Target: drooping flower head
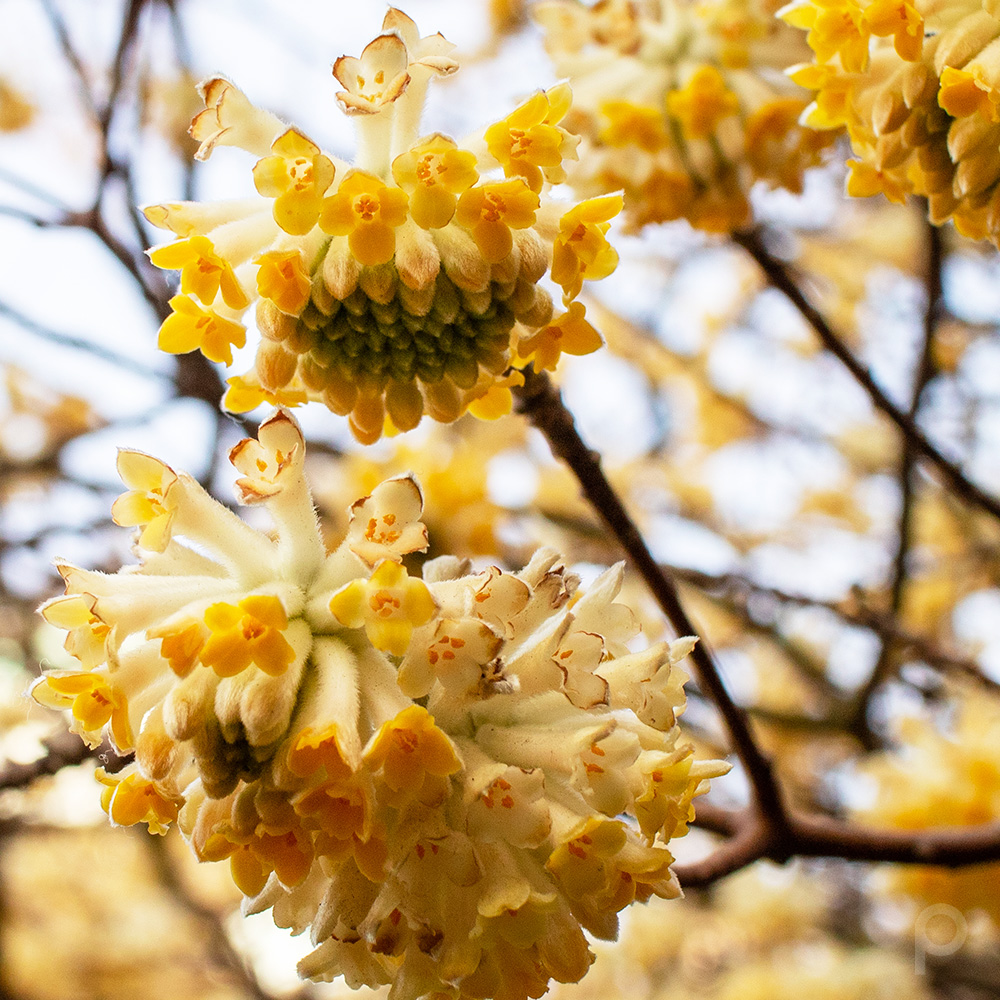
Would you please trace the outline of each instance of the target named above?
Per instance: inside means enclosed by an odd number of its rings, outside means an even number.
[[[203,160],[223,145],[239,146],[258,157],[252,175],[259,198],[229,202],[162,204],[145,209],[148,220],[179,238],[149,252],[154,265],[181,271],[180,290],[160,331],[160,348],[176,353],[199,349],[211,360],[232,365],[234,349],[245,345],[245,312],[253,301],[262,338],[252,369],[231,377],[224,405],[239,412],[266,401],[290,405],[314,399],[347,416],[356,438],[368,444],[380,436],[387,422],[400,431],[414,427],[425,413],[449,423],[471,407],[479,417],[494,417],[510,409],[510,387],[519,376],[504,375],[512,361],[533,361],[537,349],[520,349],[549,326],[554,314],[550,292],[539,284],[549,270],[567,309],[584,281],[606,277],[618,261],[604,234],[622,202],[615,197],[562,206],[549,197],[549,187],[565,179],[564,160],[575,158],[577,139],[561,125],[572,99],[565,83],[530,97],[508,117],[463,143],[441,133],[421,134],[420,116],[428,83],[459,69],[442,35],[422,37],[408,16],[390,7],[381,32],[358,57],[342,56],[333,65],[339,107],[356,125],[359,152],[353,165],[325,152],[309,137],[254,106],[230,81],[216,77],[200,87],[207,107],[191,125]],[[547,367],[562,353],[582,353],[598,348],[600,337],[543,338]],[[566,240],[583,219],[589,228],[580,246]]]
[[[789,23],[806,30],[814,61],[795,68],[793,78],[816,93],[804,119],[815,128],[847,129],[856,158],[849,162],[848,194],[862,197],[881,193],[894,202],[903,202],[909,194],[926,197],[934,224],[952,220],[963,235],[1000,244],[1000,12],[994,4],[970,0],[940,4],[917,0],[890,3],[886,0],[838,0],[832,3],[796,0],[779,13]]]
[[[546,45],[559,74],[570,78],[576,96],[570,122],[586,137],[586,150],[569,172],[569,183],[581,194],[596,195],[624,188],[627,221],[634,227],[682,218],[708,232],[727,232],[750,223],[749,189],[757,182],[801,192],[804,170],[817,164],[832,138],[799,125],[798,118],[808,103],[808,93],[784,77],[782,71],[806,52],[801,39],[775,19],[768,1],[697,0],[604,0],[589,6],[577,0],[544,0],[533,7],[533,15],[546,32]]]
[[[677,730],[684,675],[674,664],[690,650],[693,638],[628,651],[638,629],[630,609],[616,602],[623,566],[608,569],[584,593],[555,551],[542,549],[521,572],[477,571],[450,555],[425,563],[422,578],[409,573],[402,560],[427,548],[420,489],[410,475],[388,480],[353,505],[345,539],[328,554],[303,473],[304,439],[288,411],[279,411],[232,451],[240,500],[267,508],[275,531],[261,534],[205,493],[190,477],[129,451],[120,460],[131,490],[116,506],[116,518],[136,527],[140,564],[111,575],[62,565],[67,593],[42,606],[45,619],[68,632],[66,645],[80,669],[46,671],[32,690],[38,702],[72,712],[74,730],[94,744],[106,734],[121,753],[135,750],[135,761],[114,776],[100,773],[103,806],[118,825],[144,822],[157,834],[176,822],[201,861],[226,861],[251,913],[270,908],[278,925],[310,932],[316,948],[301,964],[302,975],[322,980],[341,975],[353,986],[393,983],[396,997],[540,997],[551,980],[576,981],[592,961],[583,931],[613,938],[619,911],[635,900],[677,895],[668,842],[686,831],[694,798],[726,765],[696,760]]]

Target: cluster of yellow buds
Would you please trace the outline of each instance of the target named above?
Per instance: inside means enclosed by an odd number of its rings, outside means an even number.
[[[429,80],[459,69],[443,36],[422,37],[408,16],[390,7],[381,33],[358,57],[342,57],[334,64],[339,106],[357,126],[358,152],[354,166],[322,151],[308,136],[254,106],[231,82],[217,77],[200,85],[206,107],[191,124],[201,160],[221,145],[236,145],[259,157],[252,174],[259,198],[213,203],[166,203],[145,209],[149,222],[173,232],[179,239],[149,251],[154,265],[180,271],[180,289],[159,334],[159,347],[174,354],[199,349],[212,361],[233,364],[233,348],[246,346],[245,313],[256,299],[256,322],[262,337],[252,369],[230,379],[225,406],[243,412],[265,401],[288,406],[315,399],[349,418],[353,434],[365,444],[378,439],[387,425],[403,431],[415,427],[424,413],[447,423],[468,410],[485,419],[508,413],[519,373],[507,371],[513,362],[552,368],[561,353],[590,353],[602,343],[575,300],[585,280],[607,277],[618,261],[604,234],[621,207],[620,196],[608,196],[569,206],[549,198],[550,186],[564,180],[563,160],[576,156],[577,139],[560,124],[572,104],[567,84],[537,93],[504,119],[462,144],[440,133],[420,137],[420,117]],[[563,312],[554,312],[551,293],[538,283],[549,273],[551,288],[561,287]]]
[[[832,137],[799,125],[799,117],[808,102],[808,92],[783,76],[783,69],[809,51],[791,29],[775,20],[769,0],[642,0],[603,0],[591,6],[576,0],[543,0],[532,11],[546,33],[546,44],[558,73],[571,79],[576,97],[570,124],[586,137],[587,147],[569,176],[575,191],[588,194],[624,189],[627,218],[633,227],[682,218],[708,232],[728,232],[751,222],[750,188],[758,182],[800,193],[805,169],[818,164]]]
[[[116,824],[145,823],[158,834],[175,821],[201,861],[228,860],[249,912],[271,908],[278,925],[311,933],[316,948],[300,965],[304,976],[375,986],[392,982],[395,997],[538,997],[552,980],[577,981],[592,961],[583,929],[605,939],[616,935],[618,911],[634,901],[679,894],[667,842],[686,832],[693,800],[727,765],[697,760],[677,730],[685,674],[674,666],[696,641],[688,638],[629,651],[639,627],[627,606],[616,602],[623,566],[608,569],[584,592],[554,551],[542,548],[521,572],[471,571],[468,564],[448,555],[424,563],[421,577],[410,575],[402,560],[427,548],[420,489],[410,475],[388,480],[353,505],[345,539],[328,554],[304,475],[304,437],[288,411],[280,410],[231,452],[241,502],[266,507],[275,531],[260,533],[208,495],[193,479],[140,452],[122,451],[118,467],[128,490],[113,506],[116,522],[136,527],[140,564],[109,575],[61,564],[67,592],[42,606],[44,618],[68,632],[66,646],[82,669],[47,671],[32,688],[38,702],[72,712],[74,729],[93,745],[105,737],[136,760],[114,776],[99,771],[105,807]]]
[[[1000,243],[1000,62],[996,51],[1000,34],[1000,11],[995,4],[973,0],[941,4],[902,0],[795,0],[779,13],[788,23],[804,29],[815,60],[794,69],[792,78],[817,92],[804,120],[814,128],[847,129],[856,158],[849,163],[848,193],[859,197],[881,194],[898,203],[911,194],[928,198],[930,219],[937,224],[952,219],[961,234]]]

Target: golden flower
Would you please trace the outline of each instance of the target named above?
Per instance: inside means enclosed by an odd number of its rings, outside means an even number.
[[[410,212],[414,221],[423,229],[440,229],[450,222],[454,214],[459,195],[473,185],[478,179],[475,154],[458,148],[455,141],[446,136],[437,133],[396,158],[392,164],[393,177],[398,185],[410,194]]]
[[[790,29],[774,20],[767,0],[734,3],[730,0],[639,2],[610,0],[588,6],[579,0],[544,0],[533,7],[533,15],[546,33],[546,45],[558,73],[576,87],[577,103],[566,119],[584,134],[584,146],[579,162],[568,171],[568,183],[581,195],[594,196],[624,189],[626,222],[632,227],[683,218],[699,229],[723,233],[750,223],[749,191],[758,182],[800,193],[805,170],[818,164],[832,138],[799,125],[798,116],[808,103],[808,94],[783,76],[782,70],[809,51]]]
[[[403,190],[387,186],[380,178],[360,171],[353,171],[343,179],[335,195],[325,199],[319,219],[320,227],[332,236],[347,236],[351,252],[360,264],[370,266],[388,263],[395,254],[396,239],[395,230],[407,220],[408,197]]]
[[[116,825],[143,823],[160,834],[175,820],[200,861],[226,860],[249,913],[271,908],[277,924],[310,933],[316,949],[299,965],[302,975],[325,981],[341,975],[352,985],[393,983],[398,996],[541,996],[551,980],[576,981],[592,962],[584,932],[614,937],[618,912],[635,900],[678,895],[668,840],[685,832],[693,798],[727,767],[718,761],[697,761],[677,730],[684,674],[673,666],[691,647],[690,639],[629,652],[638,628],[629,609],[616,602],[624,567],[609,568],[584,594],[555,551],[543,549],[517,574],[493,567],[477,574],[451,555],[424,563],[422,579],[407,573],[401,559],[426,545],[419,489],[410,477],[386,481],[353,506],[351,527],[335,551],[326,552],[304,471],[304,440],[289,413],[280,410],[232,452],[242,501],[266,506],[276,530],[263,535],[206,494],[194,481],[161,465],[133,478],[160,482],[155,502],[172,512],[157,552],[141,549],[141,564],[112,575],[63,566],[68,593],[43,606],[43,615],[72,631],[100,622],[100,644],[82,643],[82,672],[47,671],[33,687],[39,702],[73,711],[75,729],[94,743],[107,732],[120,751],[135,747],[135,761],[115,776],[101,774],[103,804]]]
[[[181,270],[181,291],[161,329],[159,346],[173,354],[199,349],[211,360],[232,365],[233,347],[244,345],[243,310],[255,299],[257,327],[262,337],[252,369],[230,376],[224,406],[241,412],[265,402],[286,406],[313,399],[346,417],[356,438],[370,444],[388,428],[403,431],[414,428],[425,414],[447,423],[469,410],[492,417],[511,407],[509,367],[520,342],[550,325],[551,295],[541,284],[559,252],[566,270],[565,236],[552,224],[573,207],[554,201],[549,188],[565,178],[563,161],[575,156],[576,139],[560,124],[570,113],[571,92],[565,83],[536,94],[504,120],[461,142],[438,133],[420,135],[421,114],[428,82],[458,69],[448,42],[439,35],[422,37],[409,17],[390,7],[380,35],[357,57],[343,57],[334,64],[339,103],[356,127],[359,148],[353,165],[323,151],[299,131],[256,109],[232,84],[219,77],[202,86],[207,106],[191,126],[203,159],[218,145],[240,145],[258,157],[252,172],[259,199],[155,205],[144,209],[150,222],[174,233],[179,239],[151,252],[155,265]],[[583,281],[605,276],[610,268],[573,260],[572,297]]]
[[[867,197],[879,193],[898,203],[911,194],[926,197],[934,224],[952,219],[962,235],[1000,242],[1000,63],[996,54],[1000,23],[992,10],[979,3],[964,2],[933,6],[923,1],[851,0],[797,0],[778,13],[791,24],[807,29],[815,62],[794,68],[793,79],[817,92],[803,119],[817,129],[846,128],[857,160],[852,161],[847,193]]]
[[[246,342],[246,329],[242,324],[219,313],[210,308],[204,308],[188,295],[172,296],[169,303],[173,311],[162,324],[158,336],[158,347],[169,353],[186,353],[198,349],[210,360],[232,364],[232,346],[243,347]]]
[[[273,210],[274,220],[289,235],[305,235],[315,226],[321,207],[324,194],[334,179],[335,167],[331,160],[320,152],[318,147],[295,129],[289,129],[275,139],[271,146],[271,155],[260,160],[253,169],[254,185],[260,194],[274,199]],[[205,302],[212,299],[201,296]]]

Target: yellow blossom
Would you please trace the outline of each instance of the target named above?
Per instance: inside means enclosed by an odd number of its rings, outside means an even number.
[[[410,79],[407,69],[407,46],[399,36],[393,33],[387,33],[379,36],[367,45],[359,58],[342,56],[333,65],[333,75],[347,90],[338,92],[337,98],[347,113],[366,115],[378,113],[383,107],[391,104],[403,94]]]
[[[611,221],[621,210],[624,202],[619,194],[605,197],[590,199],[579,204],[561,217],[553,254],[552,278],[563,287],[566,301],[575,298],[581,292],[583,279],[597,279],[605,277],[613,272],[618,262],[618,254],[605,238]]]
[[[872,164],[853,159],[846,162],[849,169],[846,187],[847,193],[853,197],[869,197],[879,194],[883,194],[891,201],[902,205],[905,201],[905,190],[890,173],[877,170]]]
[[[621,148],[633,144],[648,152],[654,152],[665,147],[669,142],[664,117],[659,109],[651,106],[635,104],[627,100],[608,100],[601,105],[600,112],[607,122],[600,134],[601,140],[610,146]]]
[[[166,353],[181,354],[198,349],[210,360],[232,365],[232,348],[246,346],[246,331],[243,325],[220,315],[212,309],[203,307],[186,295],[177,295],[170,299],[171,313],[163,322],[159,331],[157,346]]]
[[[347,236],[351,251],[360,263],[370,266],[387,263],[395,253],[396,239],[395,230],[406,221],[408,200],[406,193],[398,188],[389,187],[379,178],[361,171],[352,171],[341,182],[336,194],[324,200],[319,224],[325,232],[338,236]]]
[[[130,826],[140,822],[146,823],[150,834],[165,835],[170,825],[176,821],[180,803],[178,799],[165,797],[153,782],[134,772],[121,775],[111,775],[98,768],[96,776],[104,787],[101,796],[101,804],[113,823],[119,826]]]
[[[738,97],[728,89],[720,72],[713,66],[701,66],[692,75],[683,88],[667,94],[667,107],[669,114],[678,121],[686,137],[690,139],[705,139],[714,132],[722,120],[736,113],[739,107]]]
[[[445,777],[459,770],[461,763],[449,738],[435,725],[433,717],[421,705],[411,705],[381,727],[365,754],[365,761],[393,791],[407,790],[414,791],[419,790],[426,775]]]
[[[210,633],[201,648],[199,658],[204,665],[210,667],[221,677],[232,677],[253,664],[269,675],[279,675],[286,670],[294,657],[294,650],[282,634],[288,623],[288,617],[279,599],[270,595],[255,595],[243,599],[234,605],[223,602],[210,605],[204,613],[204,621]]]
[[[312,229],[319,216],[323,198],[335,175],[334,163],[314,144],[293,127],[276,138],[271,146],[272,154],[260,160],[253,169],[254,183],[259,193],[266,197],[274,198],[273,213],[275,221],[285,232],[294,235],[304,235]]]
[[[433,616],[436,605],[424,582],[409,577],[405,569],[393,560],[384,560],[377,567],[368,581],[355,580],[339,591],[331,598],[330,609],[337,619],[350,628],[364,627],[371,642],[377,648],[396,655],[401,655],[405,652],[414,628],[425,624]]]
[[[276,250],[267,252],[256,257],[253,262],[260,266],[257,275],[257,291],[261,297],[274,303],[281,311],[290,315],[299,315],[309,300],[311,289],[311,281],[302,259],[301,251],[295,249],[282,251]]]
[[[557,317],[546,327],[520,345],[519,350],[524,360],[533,362],[536,369],[554,370],[561,354],[584,355],[594,352],[603,344],[600,335],[585,318],[585,307],[581,302],[573,301],[566,312]]]
[[[841,67],[848,73],[862,72],[868,66],[868,44],[870,29],[863,15],[865,10],[857,0],[795,0],[780,11],[782,19],[796,27],[809,29],[807,40],[809,45],[816,53],[822,64],[839,55]]]
[[[464,192],[458,202],[456,217],[459,224],[469,230],[487,262],[496,263],[505,259],[510,253],[513,246],[512,229],[524,229],[534,224],[539,198],[523,179],[515,177],[507,181],[484,184]]]
[[[245,309],[249,304],[249,300],[236,277],[231,263],[216,253],[212,243],[207,237],[195,235],[188,238],[164,245],[149,251],[150,261],[158,267],[171,270],[181,270],[181,291],[187,295],[195,295],[202,303],[211,304],[220,292],[226,305],[235,310]]]
[[[414,221],[424,229],[436,229],[447,225],[454,215],[459,195],[476,183],[479,175],[474,154],[458,148],[454,140],[440,134],[436,134],[395,158],[392,164],[392,174],[397,184],[409,194],[409,209]]]
[[[110,684],[108,678],[92,672],[78,673],[70,672],[44,675],[32,688],[32,696],[42,704],[52,708],[61,709],[69,708],[85,733],[97,733],[110,722],[116,744],[124,750],[131,748],[133,741],[128,719],[127,703],[121,693]]]
[[[915,7],[905,0],[875,0],[864,10],[864,20],[872,34],[879,37],[892,35],[896,52],[903,60],[916,61],[920,57],[924,40],[924,24],[923,19]]]
[[[1000,93],[982,78],[982,74],[946,66],[941,74],[938,102],[940,107],[956,118],[964,118],[979,114],[989,122],[1000,122],[1000,114],[997,109],[1000,104]]]
[[[578,139],[557,125],[568,112],[572,99],[572,93],[568,85],[560,84],[547,91],[539,91],[503,120],[489,127],[484,137],[491,154],[503,167],[507,177],[522,177],[533,191],[540,192],[544,179],[557,184],[566,177],[561,164],[566,157],[575,158]]]
[[[200,84],[197,90],[207,107],[193,119],[189,132],[193,139],[201,144],[194,158],[201,160],[208,159],[216,145],[236,145],[261,155],[283,127],[277,116],[261,110],[252,105],[244,93],[223,77],[212,77]]]
[[[252,410],[265,403],[278,406],[297,406],[307,401],[307,395],[303,390],[287,389],[275,391],[265,389],[258,380],[250,376],[232,376],[226,380],[228,388],[223,400],[223,405],[226,410],[236,413],[243,413]]]
[[[143,530],[139,537],[139,545],[153,551],[162,551],[169,540],[175,505],[166,496],[178,478],[171,468],[159,460],[136,451],[124,449],[119,452],[117,464],[118,472],[129,491],[121,495],[112,506],[112,517],[120,526],[141,526]]]
[[[95,611],[96,600],[93,596],[78,594],[53,599],[41,607],[40,612],[48,623],[67,632],[65,647],[70,654],[80,660],[89,671],[106,660],[106,641],[111,629]]]

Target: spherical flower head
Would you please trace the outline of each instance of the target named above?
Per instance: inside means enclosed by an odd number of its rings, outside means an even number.
[[[422,578],[408,574],[401,559],[426,546],[419,487],[408,477],[388,481],[354,504],[346,538],[332,551],[326,550],[304,474],[304,440],[290,413],[279,411],[234,452],[240,498],[267,508],[274,530],[261,534],[213,499],[189,476],[160,468],[161,492],[173,511],[159,551],[140,550],[140,564],[111,575],[62,566],[68,594],[44,605],[43,614],[72,633],[100,622],[102,637],[79,642],[82,671],[46,671],[33,690],[39,702],[73,712],[73,727],[93,743],[107,735],[120,750],[135,748],[135,760],[115,776],[101,775],[103,804],[116,825],[144,823],[156,834],[176,822],[200,861],[226,861],[251,913],[271,908],[279,925],[309,931],[316,949],[299,965],[302,975],[325,981],[342,974],[354,985],[395,983],[406,994],[541,996],[550,980],[573,981],[584,975],[591,961],[584,931],[613,938],[619,911],[635,900],[678,895],[667,840],[684,832],[693,800],[725,765],[694,759],[675,722],[684,703],[678,662],[692,640],[628,651],[638,629],[634,616],[617,601],[624,567],[608,569],[584,593],[555,551],[543,549],[518,573],[492,568],[476,574],[452,556],[424,563]]]
[[[313,143],[293,127],[280,135],[271,145],[272,155],[261,159],[253,169],[254,184],[261,195],[274,199],[273,209],[274,221],[289,235],[304,235],[312,229],[318,219],[324,195],[334,179],[335,169],[333,162]]]
[[[1000,159],[993,139],[1000,103],[995,52],[1000,23],[978,3],[965,2],[940,8],[923,2],[851,1],[851,11],[865,48],[847,60],[837,41],[838,35],[824,18],[825,7],[803,0],[781,12],[788,22],[807,29],[815,63],[796,69],[795,79],[817,91],[804,119],[818,128],[847,127],[855,157],[848,180],[848,193],[858,197],[881,193],[895,202],[915,193],[927,199],[930,221],[939,224],[951,218],[962,235],[1000,242]]]
[[[560,75],[566,76],[584,98],[573,108],[572,125],[584,133],[586,153],[566,171],[569,184],[581,195],[595,196],[624,190],[627,224],[631,227],[683,218],[699,229],[725,233],[750,223],[749,192],[757,181],[801,192],[804,170],[817,164],[833,136],[819,135],[800,125],[797,118],[808,103],[808,95],[785,77],[783,70],[809,52],[803,37],[773,20],[773,9],[761,0],[736,5],[724,0],[671,0],[646,6],[615,1],[588,6],[577,0],[542,0],[532,11],[546,33],[546,46]]]
[[[195,121],[205,156],[217,144],[241,145],[256,155],[253,176],[258,198],[208,203],[173,203],[146,207],[146,219],[179,238],[151,252],[155,265],[180,271],[180,290],[160,331],[159,347],[174,354],[199,349],[211,361],[232,365],[234,349],[246,343],[245,309],[254,302],[259,340],[250,370],[228,375],[224,407],[242,413],[265,403],[284,407],[315,400],[342,417],[362,444],[415,428],[424,416],[447,423],[468,412],[487,420],[509,413],[519,375],[509,370],[521,342],[552,326],[553,306],[545,275],[564,283],[568,303],[583,281],[609,274],[613,253],[589,243],[605,220],[593,220],[586,243],[567,252],[569,234],[556,234],[554,222],[573,206],[556,202],[551,187],[565,180],[565,163],[575,158],[577,139],[562,124],[570,114],[571,92],[566,83],[538,92],[503,120],[462,140],[420,130],[420,116],[428,83],[458,70],[451,46],[441,35],[421,36],[411,19],[390,7],[380,35],[357,56],[338,59],[333,71],[343,87],[337,99],[358,131],[358,152],[353,165],[325,152],[298,130],[255,110],[243,94],[220,77],[204,85],[209,107]]]

